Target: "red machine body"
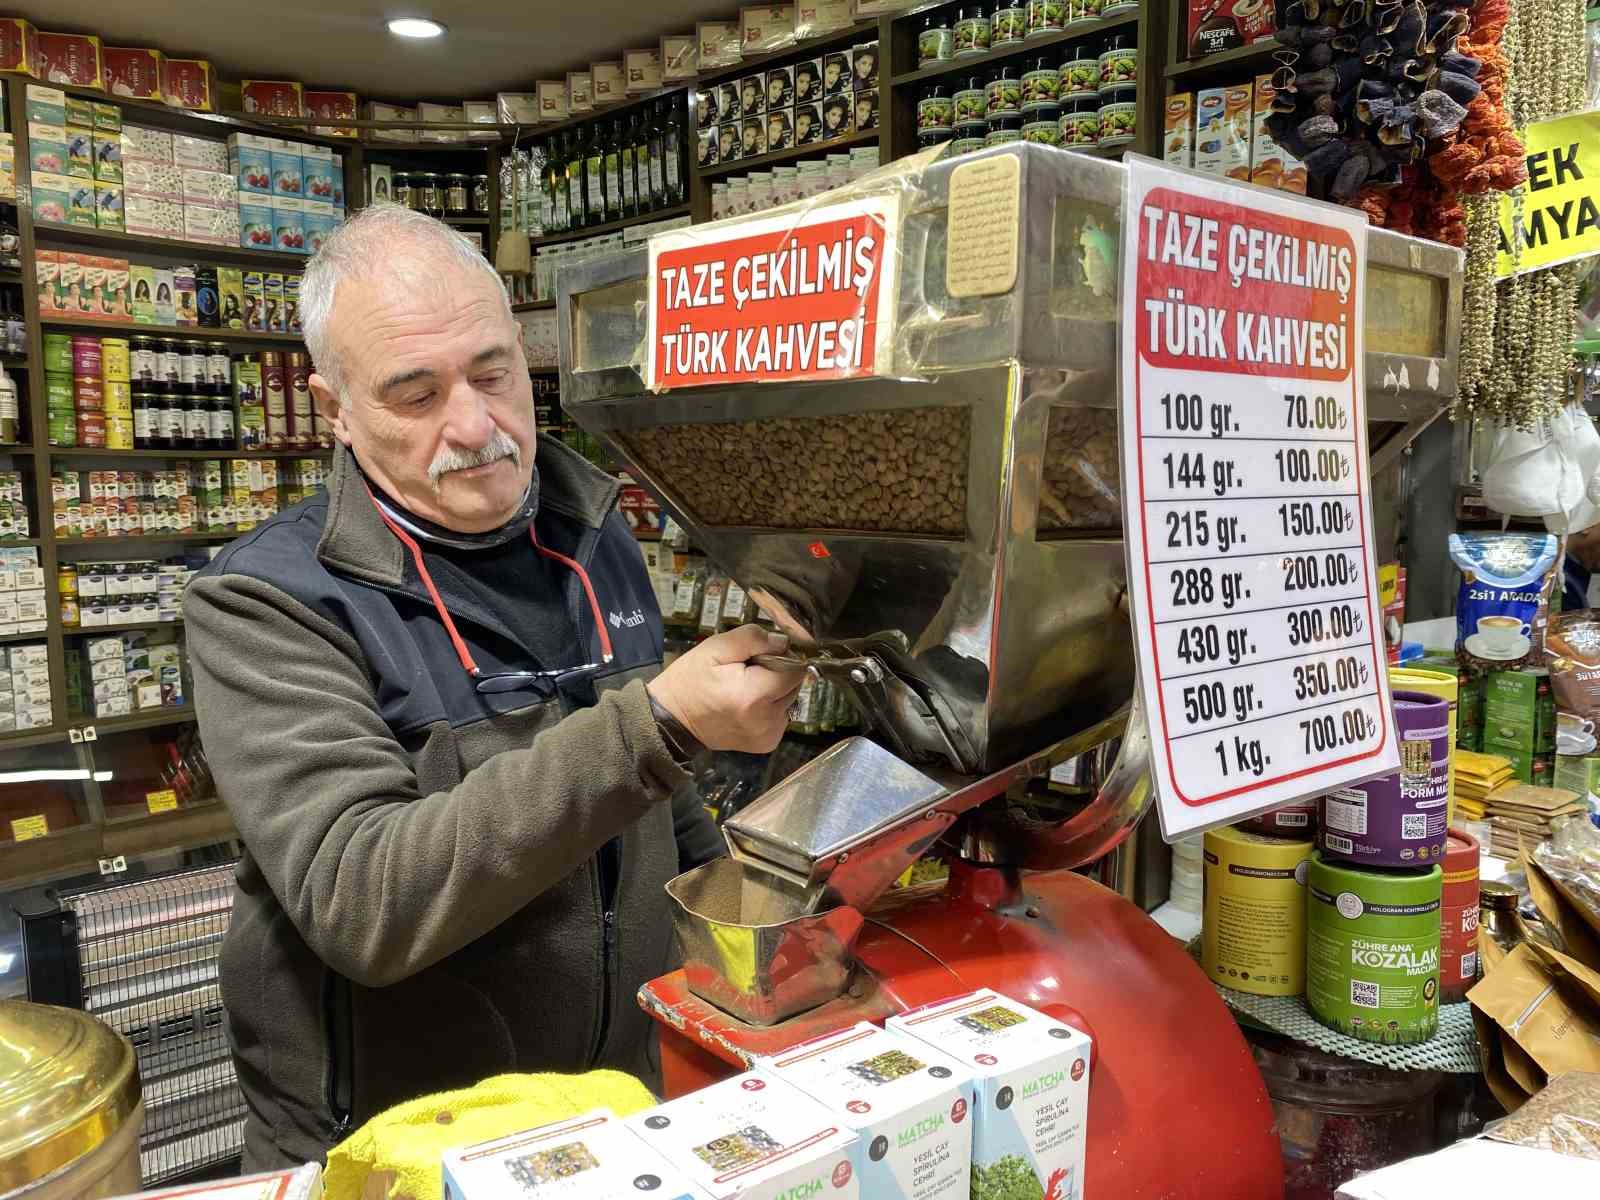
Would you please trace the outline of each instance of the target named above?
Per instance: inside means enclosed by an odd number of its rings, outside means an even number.
[[[752,1056],[774,1053],[827,1032],[986,986],[1084,1030],[1093,1040],[1084,1195],[1119,1200],[1280,1200],[1284,1177],[1270,1099],[1237,1026],[1205,977],[1179,944],[1137,907],[1095,882],[1066,871],[1027,875],[1020,885],[1004,870],[957,863],[941,891],[923,887],[890,894],[874,909],[855,949],[862,970],[848,995],[769,1028],[745,1024],[688,992],[681,971],[658,979],[640,991],[640,1004],[662,1025],[661,1054],[666,1095],[673,1098],[740,1071]]]

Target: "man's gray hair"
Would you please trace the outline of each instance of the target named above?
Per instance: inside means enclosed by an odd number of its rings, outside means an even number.
[[[457,231],[429,215],[383,201],[358,211],[335,230],[308,263],[301,283],[300,314],[304,338],[316,369],[345,402],[346,386],[330,326],[336,294],[341,283],[386,273],[419,283],[436,278],[438,262],[453,260],[468,269],[480,271],[493,280],[504,297],[504,283],[492,265],[477,248]],[[428,261],[414,268],[404,251],[415,248],[421,250]]]

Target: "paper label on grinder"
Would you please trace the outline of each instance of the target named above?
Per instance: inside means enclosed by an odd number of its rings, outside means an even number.
[[[1134,155],[1129,159],[1123,228],[1121,392],[1122,503],[1140,684],[1153,743],[1152,766],[1164,834],[1169,840],[1393,771],[1399,765],[1383,654],[1370,505],[1363,368],[1366,223],[1360,214],[1177,170]]]
[[[1018,273],[1021,158],[1010,153],[960,165],[950,175],[947,221],[946,291],[953,298],[995,295],[1011,291]]]
[[[890,313],[896,291],[898,200],[890,195],[820,206],[806,211],[667,232],[649,239],[647,385],[652,391],[730,383],[847,379],[873,375],[890,356]]]

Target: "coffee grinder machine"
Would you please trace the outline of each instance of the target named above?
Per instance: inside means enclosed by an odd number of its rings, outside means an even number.
[[[668,886],[685,965],[643,988],[638,1001],[660,1024],[664,1089],[673,1097],[743,1069],[749,1060],[839,1028],[987,986],[1086,1030],[1094,1040],[1085,1189],[1114,1198],[1279,1196],[1283,1179],[1271,1104],[1235,1021],[1183,946],[1123,897],[1076,872],[1113,851],[1147,811],[1149,741],[1136,698],[1118,487],[1117,392],[1122,165],[1038,146],[1014,144],[939,163],[914,159],[792,208],[892,196],[897,250],[888,342],[869,379],[648,390],[645,383],[649,257],[643,247],[565,267],[558,281],[563,408],[660,500],[712,561],[746,589],[818,674],[845,691],[869,731],[834,745],[724,824],[730,857],[682,875]],[[1369,239],[1366,347],[1369,419],[1393,431],[1431,418],[1454,393],[1461,259],[1450,249],[1374,230]],[[1021,244],[1015,281],[997,294],[956,298],[947,292],[946,254],[972,212],[949,203],[951,172],[992,154],[1018,157],[1018,188],[992,221],[1014,225]],[[892,888],[907,866],[936,849],[951,867],[942,884]]]

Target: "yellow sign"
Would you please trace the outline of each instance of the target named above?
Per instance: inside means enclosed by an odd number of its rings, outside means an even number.
[[[10,824],[14,842],[20,842],[46,836],[49,832],[46,817],[42,814],[12,820]]]
[[[175,791],[171,789],[166,789],[147,793],[146,798],[149,813],[157,813],[175,810],[178,805]]]
[[[1600,254],[1600,110],[1535,123],[1523,131],[1529,180],[1521,189],[1522,213],[1515,219],[1513,197],[1504,193],[1499,200],[1500,252],[1497,261],[1497,275],[1503,278]],[[1512,247],[1520,245],[1520,259],[1513,261]]]

